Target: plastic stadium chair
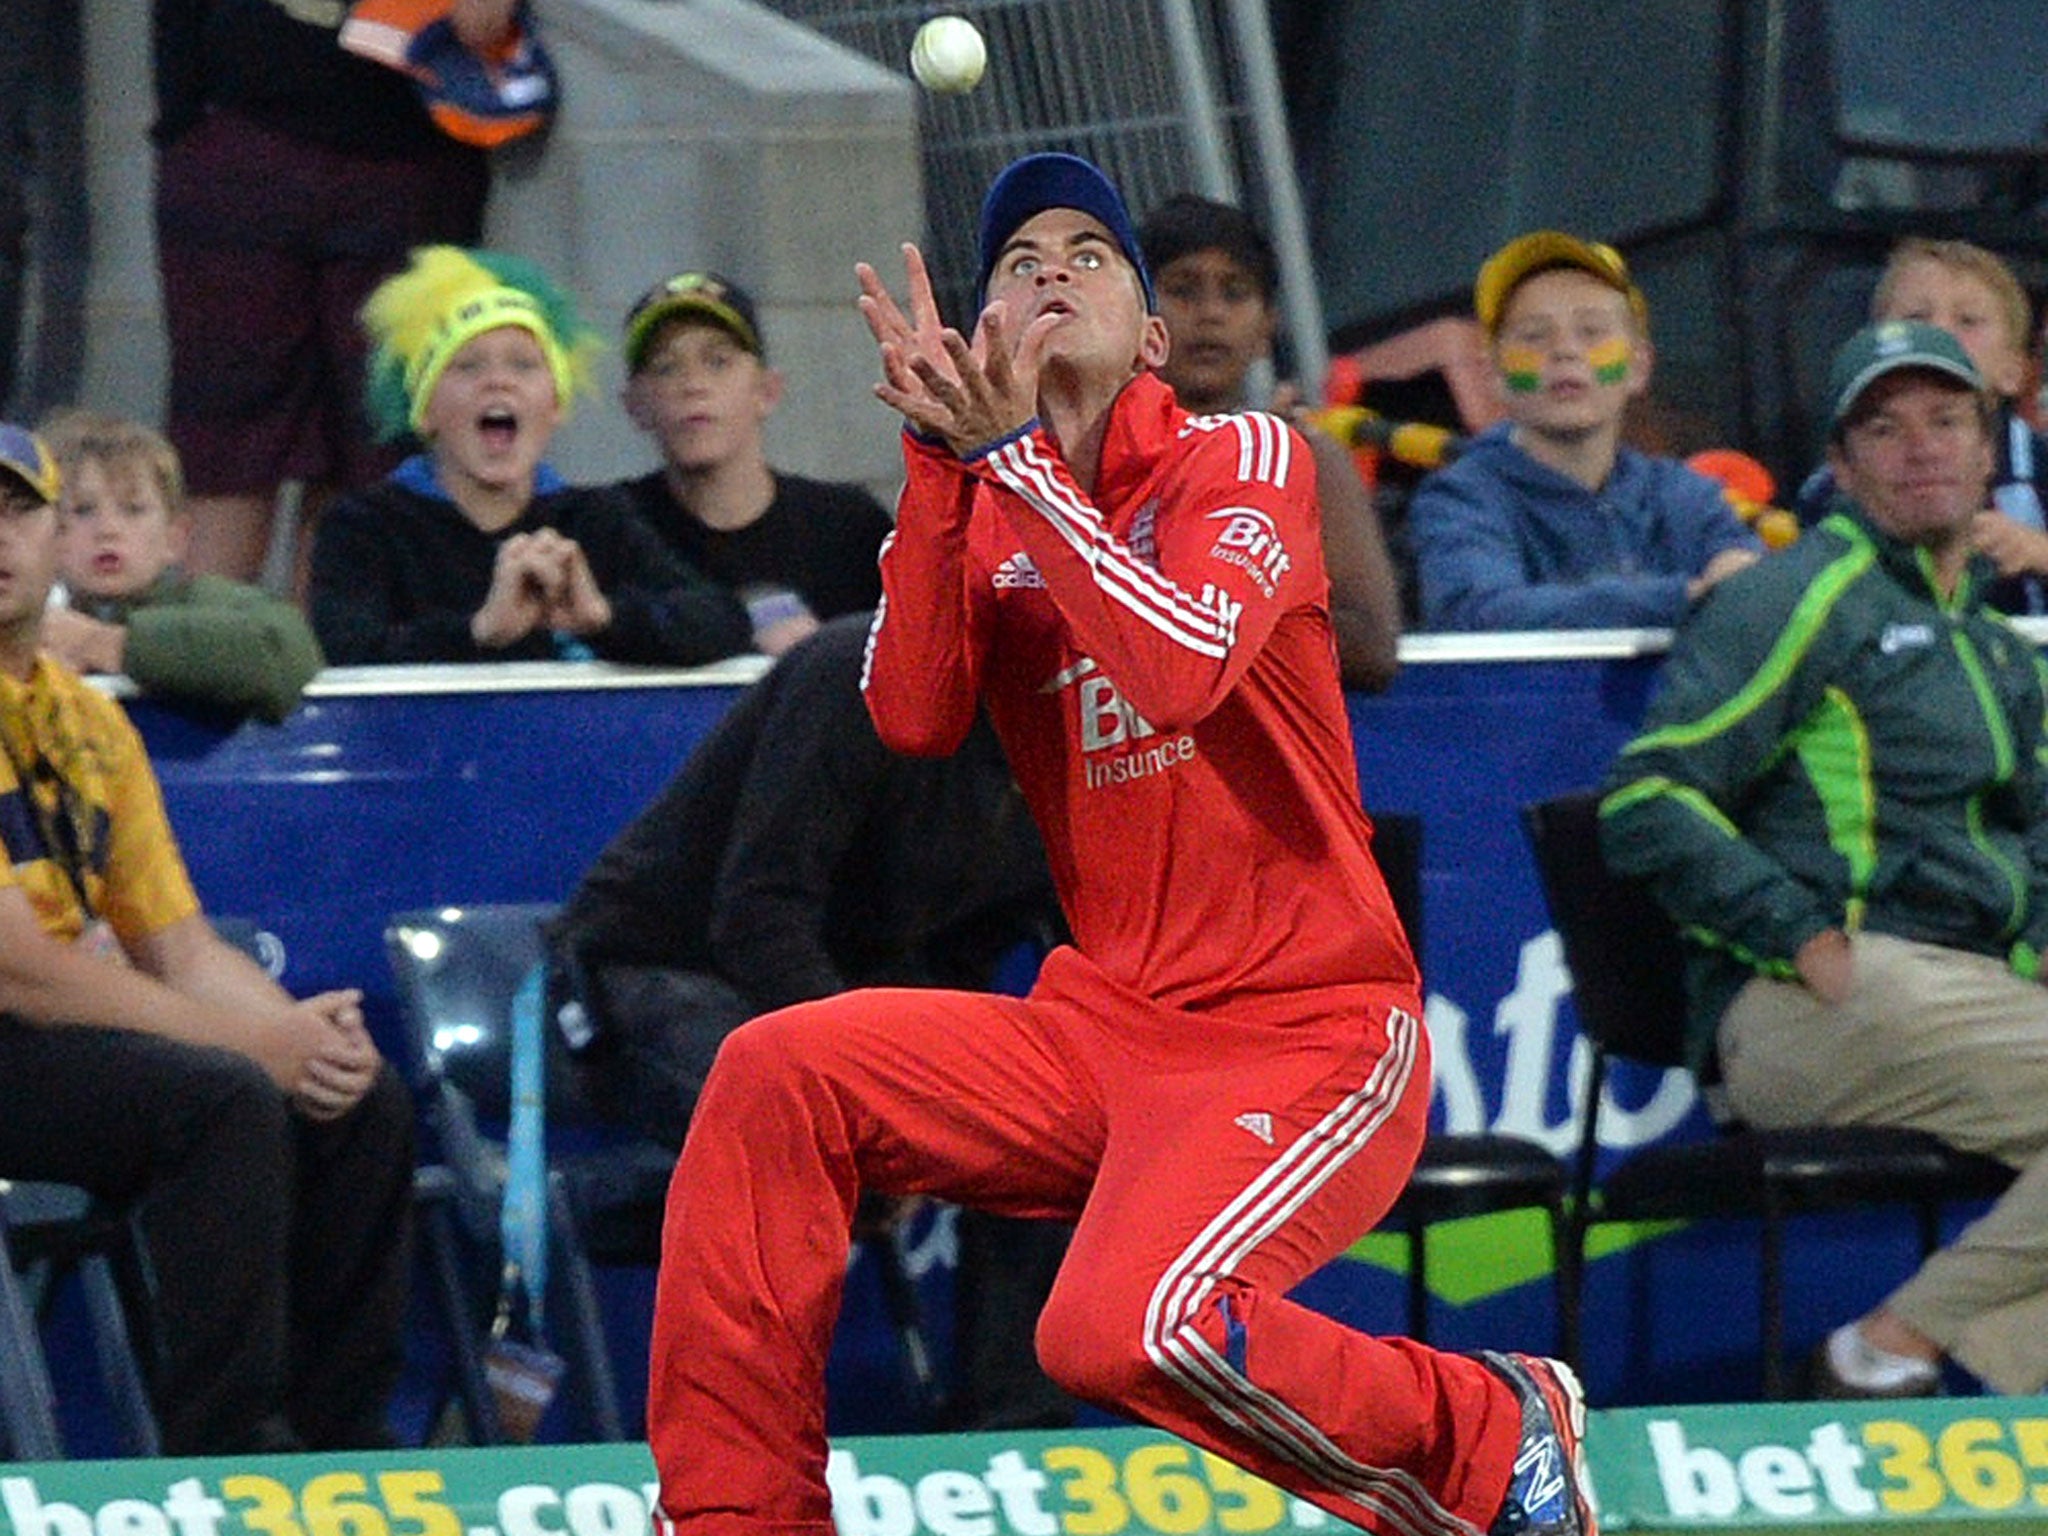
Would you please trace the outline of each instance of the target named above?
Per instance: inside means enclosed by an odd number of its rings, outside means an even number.
[[[55,1394],[33,1312],[14,1268],[4,1208],[4,1199],[0,1199],[0,1449],[13,1461],[44,1461],[60,1459],[64,1449],[55,1418]]]
[[[1764,1396],[1781,1398],[1787,1391],[1783,1314],[1784,1224],[1792,1216],[1896,1204],[1914,1208],[1923,1256],[1938,1247],[1940,1208],[1947,1202],[1995,1197],[2015,1176],[2002,1162],[1955,1151],[1925,1132],[1879,1127],[1825,1127],[1760,1130],[1728,1124],[1714,1138],[1648,1147],[1625,1158],[1594,1187],[1600,1100],[1610,1062],[1619,1058],[1657,1068],[1684,1067],[1683,948],[1675,927],[1642,883],[1613,875],[1599,853],[1597,793],[1583,790],[1530,805],[1524,814],[1546,900],[1561,941],[1581,1029],[1595,1047],[1574,1170],[1571,1234],[1574,1273],[1583,1275],[1587,1231],[1593,1223],[1735,1218],[1759,1221],[1760,1368]]]
[[[432,1296],[448,1340],[452,1390],[464,1424],[468,1445],[495,1445],[503,1439],[479,1344],[470,1283],[466,1280],[458,1231],[461,1190],[451,1169],[438,1163],[415,1167],[412,1204],[419,1252],[428,1265]]]
[[[1428,1236],[1430,1227],[1447,1221],[1520,1209],[1542,1209],[1548,1217],[1555,1276],[1557,1351],[1568,1360],[1574,1355],[1576,1307],[1572,1294],[1566,1210],[1567,1175],[1563,1164],[1545,1146],[1527,1138],[1495,1133],[1437,1133],[1427,1137],[1409,1183],[1381,1227],[1407,1234],[1407,1334],[1426,1343],[1429,1331]],[[1417,956],[1422,943],[1422,822],[1415,816],[1375,814],[1373,851]]]
[[[443,1161],[422,1171],[448,1189],[462,1226],[479,1246],[495,1254],[507,1167],[502,1127],[509,1121],[512,998],[544,954],[539,925],[553,908],[523,903],[423,910],[396,914],[386,927],[386,949],[405,1015],[411,1059],[405,1067]],[[597,1441],[627,1438],[592,1272],[593,1255],[571,1195],[571,1172],[597,1175],[589,1159],[602,1157],[604,1182],[622,1199],[657,1198],[673,1156],[636,1142],[620,1153],[585,1154],[584,1161],[550,1155],[546,1194],[550,1280],[545,1310],[569,1368],[569,1385],[581,1404],[583,1428]],[[564,1070],[550,1029],[545,1106],[550,1139],[597,1125]],[[483,1318],[467,1306],[470,1348],[477,1348]],[[601,1202],[589,1214],[611,1217],[613,1206]],[[493,1421],[480,1438],[497,1439]]]
[[[55,1395],[40,1346],[37,1323],[42,1307],[65,1277],[75,1275],[80,1286],[106,1402],[118,1422],[123,1451],[139,1458],[159,1454],[160,1443],[143,1367],[138,1358],[116,1274],[117,1262],[125,1273],[137,1271],[140,1239],[129,1207],[96,1201],[82,1189],[63,1184],[0,1181],[0,1406],[9,1445],[16,1459],[57,1459],[66,1454],[54,1415]]]
[[[555,908],[544,904],[503,904],[413,911],[392,916],[385,943],[412,1034],[414,1085],[425,1103],[469,1229],[494,1245],[506,1151],[498,1129],[509,1121],[511,998],[544,954],[539,925]],[[593,1266],[654,1266],[659,1262],[661,1226],[676,1154],[665,1146],[614,1126],[581,1096],[557,1032],[550,1027],[545,1085],[549,1148],[549,1210],[552,1239],[550,1316],[568,1323],[562,1342],[574,1376],[581,1379],[588,1426],[598,1439],[625,1438],[595,1291]],[[857,1236],[876,1266],[884,1301],[904,1359],[906,1383],[926,1419],[937,1420],[939,1387],[916,1293],[893,1232],[863,1229]]]

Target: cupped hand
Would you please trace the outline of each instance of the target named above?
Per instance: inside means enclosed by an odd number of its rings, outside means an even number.
[[[980,315],[972,341],[940,322],[923,258],[914,245],[904,245],[910,297],[908,317],[895,302],[872,267],[862,263],[856,269],[863,289],[859,308],[878,344],[883,376],[875,387],[876,396],[901,413],[914,429],[944,440],[962,455],[1013,432],[1036,415],[1037,386],[1045,338],[1061,316],[1041,315],[1015,335],[1005,300],[994,301]]]
[[[613,607],[600,588],[581,545],[551,529],[544,532],[553,540],[550,550],[554,571],[547,607],[547,625],[552,629],[581,637],[608,629],[613,619]]]
[[[491,584],[482,605],[471,618],[470,631],[477,644],[491,650],[510,646],[546,624],[551,591],[558,580],[558,561],[548,553],[538,534],[524,533],[513,535],[499,545],[494,561]]]

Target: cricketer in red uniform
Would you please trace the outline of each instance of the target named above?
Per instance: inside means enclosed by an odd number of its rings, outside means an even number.
[[[1168,1428],[1370,1530],[1408,1536],[1593,1531],[1577,1465],[1582,1404],[1564,1367],[1511,1355],[1459,1356],[1359,1333],[1285,1298],[1287,1290],[1371,1228],[1402,1191],[1426,1128],[1430,1079],[1416,968],[1369,849],[1327,609],[1311,454],[1289,426],[1263,413],[1191,418],[1151,372],[1167,348],[1126,210],[1100,171],[1069,155],[1032,155],[999,176],[982,211],[985,311],[972,343],[943,328],[914,248],[908,318],[864,266],[862,310],[882,349],[881,397],[907,417],[906,476],[863,688],[884,741],[908,753],[948,753],[985,703],[1040,828],[1076,943],[1049,956],[1028,999],[898,989],[857,991],[756,1019],[729,1039],[701,1099],[669,1198],[648,1410],[664,1521],[710,1536],[831,1531],[822,1385],[856,1200],[865,1188],[1078,1222],[1073,1245],[1037,1328],[1040,1362],[1075,1395]]]

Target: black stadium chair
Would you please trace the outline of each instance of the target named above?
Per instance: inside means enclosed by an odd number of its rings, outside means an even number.
[[[1923,1256],[1938,1247],[1940,1210],[1945,1203],[1994,1197],[2012,1181],[2014,1171],[1995,1160],[1956,1152],[1926,1132],[1878,1127],[1826,1127],[1759,1130],[1729,1124],[1713,1138],[1650,1146],[1625,1158],[1594,1186],[1599,1110],[1609,1062],[1620,1058],[1660,1069],[1685,1066],[1683,948],[1675,927],[1642,884],[1610,873],[1598,849],[1598,794],[1582,790],[1525,807],[1524,816],[1548,907],[1561,941],[1581,1030],[1595,1047],[1573,1176],[1572,1264],[1582,1277],[1588,1227],[1595,1223],[1737,1218],[1759,1221],[1760,1366],[1764,1396],[1782,1398],[1787,1390],[1783,1313],[1784,1223],[1791,1216],[1900,1204],[1914,1208]]]
[[[0,1451],[16,1463],[61,1459],[63,1446],[55,1415],[55,1393],[33,1311],[14,1268],[4,1205],[0,1202]]]
[[[1567,1230],[1565,1166],[1547,1148],[1532,1140],[1505,1133],[1430,1133],[1406,1188],[1380,1227],[1407,1234],[1408,1336],[1426,1343],[1429,1329],[1428,1236],[1430,1227],[1448,1221],[1521,1209],[1542,1209],[1548,1217],[1555,1276],[1558,1353],[1569,1360],[1576,1354],[1576,1307]],[[1420,956],[1422,942],[1421,821],[1413,815],[1375,814],[1373,850],[1415,952]]]
[[[544,905],[490,905],[401,912],[386,927],[386,948],[407,1027],[410,1060],[404,1065],[441,1161],[424,1165],[420,1175],[448,1193],[439,1208],[453,1212],[475,1245],[495,1255],[506,1174],[504,1131],[510,1115],[511,1015],[515,993],[544,956],[539,924],[553,909]],[[550,1157],[545,1194],[550,1274],[545,1310],[569,1370],[567,1384],[580,1408],[582,1429],[595,1441],[626,1439],[610,1353],[603,1330],[589,1243],[572,1204],[565,1159]],[[545,1109],[551,1136],[591,1123],[553,1047],[545,1079]],[[636,1149],[617,1160],[604,1153],[604,1177],[615,1183],[639,1174],[633,1192],[653,1201],[672,1161]],[[469,1302],[459,1363],[481,1348],[487,1311]],[[486,1394],[485,1421],[475,1439],[494,1442],[499,1431]]]
[[[131,1207],[94,1200],[87,1192],[68,1184],[0,1181],[0,1317],[0,1365],[11,1379],[0,1385],[0,1410],[4,1410],[6,1437],[16,1459],[62,1457],[65,1452],[52,1411],[56,1398],[39,1345],[38,1320],[64,1280],[77,1278],[105,1401],[116,1420],[124,1453],[139,1457],[155,1456],[161,1448],[144,1365],[130,1328],[121,1279],[140,1285],[140,1237]]]
[[[481,1243],[495,1244],[506,1164],[502,1128],[509,1121],[510,1019],[513,995],[545,954],[539,924],[555,909],[543,904],[504,904],[397,913],[386,927],[386,945],[413,1044],[412,1075],[468,1228]],[[545,1107],[549,1129],[548,1182],[551,1277],[548,1311],[580,1397],[585,1429],[598,1440],[625,1439],[624,1422],[597,1297],[593,1266],[655,1266],[674,1155],[670,1148],[614,1126],[583,1098],[556,1031],[546,1030]],[[926,1418],[937,1417],[937,1378],[915,1290],[892,1232],[862,1226],[854,1235],[870,1253],[903,1357],[908,1388],[920,1394]]]

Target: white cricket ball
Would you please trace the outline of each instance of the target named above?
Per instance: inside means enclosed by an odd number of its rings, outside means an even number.
[[[969,19],[956,15],[942,15],[926,21],[916,33],[910,55],[910,68],[917,81],[937,94],[961,94],[972,90],[982,78],[986,63],[986,47],[982,35]]]

